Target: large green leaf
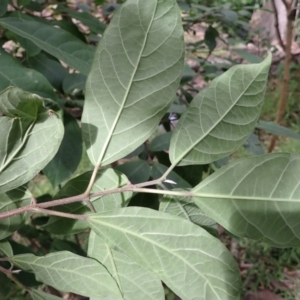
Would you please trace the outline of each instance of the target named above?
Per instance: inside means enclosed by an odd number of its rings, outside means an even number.
[[[0,193],[0,213],[8,212],[14,209],[28,205],[31,203],[31,196],[30,192],[23,187],[4,193]],[[25,221],[29,214],[20,214],[8,218],[0,219],[0,240],[5,238],[15,232],[20,225]],[[8,255],[8,252],[4,253]]]
[[[78,73],[71,73],[73,74],[69,74],[64,78],[63,82],[63,86],[62,86],[65,93],[70,94],[74,93],[75,91],[82,90],[80,91],[84,90],[87,77],[85,75]]]
[[[164,283],[174,291],[183,300],[217,299],[221,300],[230,299],[234,300],[239,299],[241,288],[241,282],[238,268],[231,254],[221,242],[209,234],[203,229],[182,218],[145,208],[130,207],[117,210],[111,213],[90,215],[87,221],[98,236],[104,239],[111,246],[116,246],[137,262],[143,267],[156,273]]]
[[[71,34],[63,29],[52,26],[33,20],[24,21],[18,18],[10,17],[0,19],[0,24],[4,27],[19,35],[32,41],[33,42],[46,52],[63,61],[70,66],[85,74],[89,74],[92,59],[95,52],[88,45],[81,41]]]
[[[175,129],[171,138],[170,153],[170,161],[175,165],[203,164],[210,163],[231,153],[240,147],[244,142],[253,129],[259,116],[263,101],[268,77],[268,72],[271,61],[271,54],[262,63],[249,65],[239,65],[233,67],[225,73],[213,80],[208,87],[203,90],[195,97],[187,110],[182,116]]]
[[[250,238],[266,242],[274,246],[281,247],[287,247],[300,246],[300,225],[299,221],[300,207],[300,189],[299,185],[300,171],[300,156],[296,154],[281,154],[271,154],[239,160],[232,163],[218,170],[195,187],[192,191],[197,195],[194,200],[199,207],[209,216],[219,223],[229,231],[238,236]]]
[[[10,257],[10,261],[15,265],[26,271],[34,272],[36,279],[61,291],[66,292],[71,292],[88,297],[91,296],[97,296],[99,300],[108,295],[110,295],[111,299],[122,299],[117,284],[105,267],[95,260],[93,259],[82,257],[66,251],[52,253],[45,256],[36,256],[32,254],[23,254]]]
[[[15,86],[28,92],[37,94],[42,97],[54,99],[56,98],[55,94],[52,87],[45,77],[41,74],[34,70],[27,68],[23,66],[15,59],[10,55],[0,48],[0,92],[10,86]]]
[[[163,115],[171,104],[181,77],[184,52],[183,31],[180,14],[175,0],[160,1],[156,0],[128,0],[117,10],[98,47],[86,87],[86,97],[82,121],[82,127],[89,157],[93,164],[100,164],[105,165],[121,158],[133,151],[152,134]]]
[[[0,116],[0,193],[2,193],[22,185],[31,179],[49,163],[56,153],[63,137],[64,130],[63,125],[58,115],[52,110],[44,106],[45,100],[37,95],[28,93],[16,88],[8,88],[0,94],[0,110],[5,116]],[[52,103],[48,100],[47,103]]]
[[[81,160],[82,154],[82,137],[81,130],[75,118],[68,114],[64,114],[64,125],[65,131],[63,139],[58,151],[54,157],[49,163],[43,170],[44,175],[45,174],[52,184],[55,187],[62,182],[70,178],[77,168]]]
[[[165,300],[164,291],[160,279],[153,273],[143,268],[128,256],[121,252],[114,250],[92,231],[91,232],[89,237],[88,256],[97,260],[106,267],[118,284],[124,300]]]
[[[117,188],[128,184],[128,180],[126,176],[112,169],[107,169],[99,171],[92,189],[91,192],[97,192]],[[70,234],[79,232],[87,228],[86,222],[82,221],[57,217],[50,217],[48,223],[43,227],[52,233],[59,234]],[[116,209],[117,208],[126,206],[131,198],[132,192],[125,192],[123,193],[118,193],[107,195],[103,197],[96,197],[91,199],[92,202],[97,212],[104,212]],[[78,195],[84,192],[87,187],[92,174],[92,172],[87,172],[69,181],[54,197],[56,199]],[[56,209],[57,210],[70,213],[83,214],[89,212],[88,207],[82,203],[74,203],[61,206]]]

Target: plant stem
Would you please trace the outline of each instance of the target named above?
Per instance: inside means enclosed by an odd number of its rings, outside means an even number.
[[[287,2],[283,2],[288,5],[287,6],[287,27],[285,51],[284,70],[283,78],[281,86],[281,91],[280,100],[278,105],[276,117],[275,122],[280,125],[286,108],[289,91],[290,70],[291,54],[291,50],[293,34],[293,21],[291,17],[292,5],[293,4],[288,4]],[[270,153],[273,151],[277,140],[277,136],[273,135],[271,139],[269,144],[268,151]]]
[[[8,270],[0,266],[0,272],[2,272],[4,274],[12,281],[18,286],[22,289],[27,290],[25,291],[29,291],[29,288],[22,284],[16,277],[12,275],[12,271],[10,270]]]

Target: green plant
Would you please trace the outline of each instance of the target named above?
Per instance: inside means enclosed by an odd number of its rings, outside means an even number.
[[[26,42],[46,59],[59,60],[81,73],[73,73],[75,85],[88,74],[84,102],[74,89],[68,94],[61,83],[54,89],[43,75],[32,69],[26,68],[2,50],[0,58],[1,91],[0,98],[1,123],[0,164],[0,249],[2,253],[0,271],[35,299],[58,299],[37,286],[49,286],[62,292],[72,292],[94,299],[164,299],[163,282],[182,299],[240,299],[242,289],[239,271],[233,256],[217,238],[216,221],[235,235],[264,241],[276,247],[291,247],[299,245],[298,226],[298,202],[299,198],[298,177],[300,159],[298,155],[276,153],[235,161],[207,176],[207,165],[229,155],[241,146],[255,127],[262,106],[271,60],[270,54],[262,63],[236,66],[217,78],[195,97],[173,130],[170,123],[166,134],[170,143],[156,136],[150,144],[144,142],[155,134],[159,122],[164,123],[167,112],[173,101],[182,73],[184,58],[183,30],[179,11],[175,0],[127,0],[116,12],[94,53],[93,48],[65,30],[43,21],[20,14],[4,16],[0,21],[1,26],[15,35],[16,40]],[[36,197],[27,189],[27,184],[41,170],[58,190],[57,194]],[[81,131],[85,142],[87,154],[94,167],[91,171],[70,179],[81,159]],[[84,107],[79,129],[76,118],[67,114],[71,105]],[[22,239],[34,246],[32,251],[18,243]],[[58,239],[57,235],[68,235],[74,239]],[[36,277],[22,276],[24,271],[33,273]]]

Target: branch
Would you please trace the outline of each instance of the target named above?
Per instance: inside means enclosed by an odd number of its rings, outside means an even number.
[[[58,206],[76,202],[84,201],[88,201],[93,198],[100,197],[111,194],[120,193],[128,191],[148,193],[165,194],[181,196],[192,196],[191,192],[171,191],[166,191],[149,189],[143,188],[148,186],[160,184],[164,180],[164,176],[162,178],[134,185],[128,185],[121,187],[109,190],[101,191],[93,193],[87,196],[84,193],[79,195],[60,199],[42,203],[37,204],[33,202],[33,204],[22,207],[6,212],[0,213],[0,219],[2,219],[10,217],[24,213],[33,212],[45,213],[45,214],[63,217],[74,219],[83,220],[87,219],[85,215],[80,215],[61,212],[52,210],[48,210],[47,208]]]
[[[272,5],[274,10],[275,18],[275,28],[278,41],[283,50],[286,51],[286,48],[283,42],[280,32],[279,27],[278,12],[275,2],[275,0],[271,0]],[[282,0],[285,5],[286,7],[286,3]]]

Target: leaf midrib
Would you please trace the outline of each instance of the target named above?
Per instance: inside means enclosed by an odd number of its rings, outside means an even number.
[[[148,38],[149,32],[154,20],[154,18],[157,8],[158,2],[156,2],[156,6],[154,11],[153,9],[153,14],[149,23],[149,25],[145,34],[145,39],[144,37],[143,45],[139,54],[139,58],[138,59],[135,67],[132,73],[126,92],[124,96],[118,112],[112,125],[111,128],[102,148],[100,155],[97,161],[97,166],[100,166],[102,162],[113,134],[117,125],[122,112],[126,103],[135,76],[139,66],[141,60],[142,54],[145,48],[146,42]],[[122,40],[123,42],[123,38],[120,31],[121,42]],[[121,9],[120,14],[119,23],[121,16],[122,10]],[[120,24],[118,24],[118,28],[120,29]],[[96,102],[98,101],[95,98]],[[128,57],[128,61],[130,61],[129,59]]]

